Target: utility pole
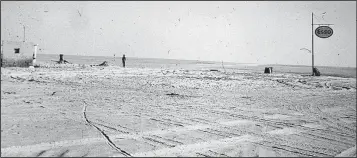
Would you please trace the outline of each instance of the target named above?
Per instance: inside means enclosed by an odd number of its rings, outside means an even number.
[[[313,16],[313,11],[312,13],[312,26],[311,24],[312,28],[312,51],[311,49],[312,53],[312,76],[314,76],[314,31]]]
[[[314,73],[314,25],[320,25],[318,26],[325,25],[329,26],[331,25],[335,25],[333,24],[314,24],[313,19],[314,19],[314,15],[312,11],[312,25],[311,23],[312,29],[312,47],[311,51],[312,55],[312,76],[316,75]],[[321,38],[327,38],[331,36],[332,34],[332,29],[330,28],[331,29],[331,33],[330,36],[326,37],[322,37],[318,35],[317,36]]]

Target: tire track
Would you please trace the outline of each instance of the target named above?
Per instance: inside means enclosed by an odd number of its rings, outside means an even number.
[[[183,119],[199,123],[200,124],[204,124],[209,125],[209,128],[201,129],[196,130],[198,131],[210,134],[215,135],[222,137],[227,137],[229,138],[233,136],[241,136],[243,133],[248,134],[257,134],[249,131],[242,131],[237,129],[231,126],[237,125],[253,123],[245,120],[241,120],[235,121],[237,120],[225,122],[212,122],[208,120],[200,118],[193,118],[189,119],[185,118],[181,118],[179,119]],[[224,129],[228,131],[224,131],[218,130],[215,128]],[[233,133],[232,131],[237,132],[238,130],[238,133]]]
[[[218,128],[222,128],[222,127],[226,129],[236,131],[238,130],[240,136],[242,133],[243,132],[235,128],[231,128],[231,126],[233,126],[236,124],[229,122],[209,122],[208,120],[202,119],[196,119],[199,120],[206,121],[201,126],[196,124],[192,126],[186,127],[187,126],[174,128],[171,130],[167,130],[163,131],[159,130],[155,131],[150,131],[146,133],[143,133],[143,135],[148,135],[152,137],[152,135],[159,134],[163,134],[169,132],[179,132],[193,130],[198,130],[200,129],[205,130],[208,128],[213,128],[211,127]],[[140,137],[140,135],[130,134],[123,134],[125,135],[111,136],[113,139],[118,137],[131,138],[133,137],[134,138]],[[252,131],[245,131],[244,134],[248,134],[256,136],[267,137],[263,134],[260,134],[256,132]],[[221,132],[226,134],[223,136],[232,135],[219,130],[212,129],[214,130],[208,132],[217,133],[221,133]],[[86,107],[84,107],[83,110],[83,115],[86,120],[87,123],[90,122],[87,118],[86,111]],[[169,143],[167,143],[167,146],[170,147],[170,145],[173,146],[172,144],[176,144],[173,142]],[[161,139],[161,142],[164,142],[168,140],[162,141]],[[257,118],[258,120],[258,117],[254,117],[252,118]],[[239,121],[236,123],[239,124]],[[287,126],[283,126],[281,127],[285,127]],[[183,118],[182,118],[180,119],[185,119]],[[265,123],[263,122],[262,122],[260,123]],[[310,128],[309,128],[307,129],[312,129]],[[89,142],[87,143],[92,143],[90,142]]]
[[[207,130],[203,130],[199,129],[198,131],[206,133],[213,135],[215,135],[225,138],[231,138],[231,137],[226,135],[214,132]]]
[[[318,151],[321,153],[325,153],[330,155],[334,155],[340,151],[344,149],[348,148],[352,145],[347,145],[340,143],[341,144],[334,142],[326,142],[326,140],[316,139],[308,137],[303,137],[302,135],[296,134],[298,135],[292,135],[288,137],[285,138],[287,139],[283,139],[287,142],[293,142],[294,144],[298,144],[298,146],[301,146],[303,144],[309,149],[313,150],[314,151]]]
[[[242,132],[240,131],[239,130],[239,134],[230,132],[216,130],[211,127],[216,127],[226,129],[230,131],[236,131],[236,129],[231,127],[231,126],[236,124],[238,125],[242,123],[246,123],[246,121],[244,120],[240,121],[222,122],[212,122],[208,120],[200,118],[190,118],[192,119],[185,118],[175,117],[183,120],[187,120],[192,122],[196,122],[200,124],[207,125],[212,128],[200,129],[198,129],[198,131],[211,134],[216,135],[223,137],[240,136]],[[224,134],[219,134],[222,133]]]
[[[355,137],[350,135],[346,135],[346,133],[342,133],[337,131],[333,131],[329,130],[312,128],[299,125],[291,123],[279,122],[271,120],[262,119],[258,117],[250,116],[250,117],[242,115],[227,113],[229,112],[221,112],[224,114],[234,116],[238,116],[238,118],[256,121],[259,123],[267,124],[268,125],[274,127],[282,128],[289,127],[295,128],[299,130],[304,130],[300,132],[302,132],[313,137],[322,139],[323,140],[329,140],[337,143],[341,143],[347,145],[353,145],[353,141],[351,140],[355,140]],[[336,135],[340,137],[340,140],[336,139]],[[341,137],[345,139],[341,141]],[[321,136],[326,134],[326,137]],[[309,133],[305,132],[304,131],[309,131]],[[258,133],[254,132],[252,132],[256,134]],[[315,132],[318,131],[318,133]]]
[[[352,147],[348,149],[343,151],[334,157],[356,157],[356,146],[355,146],[353,147]]]
[[[142,157],[143,156],[153,156],[158,157],[156,156],[164,155],[168,156],[173,155],[180,153],[180,155],[190,153],[195,153],[199,151],[203,151],[208,148],[218,148],[221,146],[231,146],[239,143],[246,142],[254,142],[261,141],[261,138],[249,135],[244,135],[242,136],[215,140],[211,140],[204,142],[200,142],[193,144],[186,144],[173,147],[164,148],[156,150],[144,152],[142,153],[135,153],[134,156]]]
[[[180,126],[191,125],[193,124],[185,123],[178,121],[166,118],[162,118],[160,119],[165,120],[171,122],[172,122]]]
[[[297,140],[295,136],[299,136],[295,134],[291,136],[293,137],[275,137],[271,135],[264,135],[260,136],[266,139],[265,140],[257,143],[262,143],[263,145],[270,146],[276,146],[282,148],[294,149],[295,150],[301,152],[301,151],[305,151],[305,155],[307,153],[317,156],[325,156],[323,157],[329,156],[329,157],[333,156],[336,152],[333,147],[327,146],[323,143],[320,145],[306,143],[306,141],[302,141],[298,137],[298,141],[294,141]],[[336,146],[340,147],[340,144]]]
[[[336,135],[343,137],[350,138],[348,139],[355,138],[353,135],[349,135],[345,133],[341,133],[341,131],[337,131],[311,128],[309,127],[305,127],[299,124],[287,122],[279,122],[279,121],[263,119],[255,116],[247,116],[239,114],[233,114],[228,112],[224,112],[220,111],[221,114],[223,115],[227,115],[237,118],[249,120],[256,121],[260,123],[267,124],[270,126],[281,128],[290,127],[292,127],[304,130],[317,130],[317,131],[333,133]]]
[[[212,156],[204,154],[198,152],[194,153],[200,156],[207,157],[212,157]]]
[[[97,121],[102,123],[103,124],[107,124],[112,125],[107,127],[115,128],[113,129],[123,131],[122,133],[128,133],[126,134],[134,132],[139,132],[137,131],[132,129],[118,124],[115,124],[103,121],[103,120],[97,118],[94,120],[98,120]],[[122,128],[123,129],[118,129],[111,126],[114,126]],[[124,129],[126,130],[123,130]]]
[[[344,141],[337,140],[330,138],[321,136],[320,134],[316,135],[317,134],[312,134],[311,132],[307,133],[308,132],[302,132],[298,134],[302,136],[303,136],[303,137],[318,141],[320,141],[326,143],[330,143],[337,146],[345,146],[347,147],[353,144],[349,143],[348,143]]]
[[[220,136],[221,137],[242,136],[242,133],[256,134],[256,133],[249,131],[244,131],[244,132],[233,127],[231,127],[231,126],[243,124],[248,123],[254,123],[252,122],[246,121],[245,119],[238,121],[220,122],[212,122],[208,120],[200,118],[190,118],[192,119],[176,117],[177,118],[190,121],[192,122],[196,122],[200,124],[202,124],[209,125],[211,128],[202,129],[198,129],[198,131],[211,134]],[[228,130],[228,131],[222,131],[215,129],[212,128],[213,127],[220,128]],[[232,133],[231,131],[237,131],[240,133]],[[239,118],[242,119],[242,117]],[[230,132],[228,132],[229,130]]]
[[[277,149],[283,150],[294,153],[300,154],[305,156],[309,156],[316,157],[316,156],[321,157],[331,157],[334,155],[331,155],[314,151],[309,150],[293,146],[279,144],[277,143],[266,141],[262,141],[262,143],[258,142],[253,142],[253,143],[258,145],[265,146]]]
[[[214,129],[210,129],[208,130],[213,131],[218,133],[222,133],[228,135],[228,137],[234,136],[239,137],[237,136],[241,136],[241,134],[231,133],[233,132],[222,131]],[[229,130],[232,130],[232,128],[226,126],[222,127]]]
[[[350,128],[348,124],[343,122],[338,119],[335,118],[330,115],[324,113],[319,107],[320,106],[316,106],[315,108],[319,115],[325,118],[328,118],[324,120],[327,124],[332,125],[336,125],[331,127],[333,127],[338,130],[346,132],[347,129],[348,132],[346,133],[351,133],[355,134],[356,132],[356,130],[352,128]],[[344,129],[346,130],[341,130]]]
[[[297,109],[302,109],[299,111],[303,111],[306,114],[308,118],[316,120],[329,127],[329,129],[328,130],[320,129],[315,129],[318,130],[323,131],[329,133],[333,133],[337,135],[342,137],[346,137],[349,139],[353,138],[354,140],[356,137],[355,132],[357,132],[349,127],[348,126],[348,124],[343,123],[341,124],[337,122],[342,122],[338,120],[329,115],[325,114],[317,105],[315,106],[312,104],[303,104],[304,107],[296,108]],[[334,122],[330,120],[335,120],[335,122]],[[343,125],[343,124],[347,125],[347,126],[347,127]]]
[[[177,145],[173,145],[166,142],[155,139],[147,136],[145,136],[141,137],[145,140],[149,140],[148,141],[163,145],[167,147],[174,147]]]
[[[105,125],[100,123],[92,122],[92,123],[106,128],[111,130],[126,134],[129,134],[129,132],[120,130],[110,126]]]
[[[220,156],[227,157],[231,157],[222,153],[219,153],[211,150],[207,150],[210,152],[214,154],[215,155],[217,155],[213,157],[222,157]]]
[[[84,145],[103,142],[107,141],[106,139],[98,138],[83,138],[85,139],[71,140],[67,140],[55,142],[43,143],[36,144],[32,145],[22,146],[14,146],[0,149],[2,153],[14,153],[26,151],[34,151],[44,149],[51,149],[61,147],[66,147]],[[143,136],[158,135],[164,135],[164,134],[173,132],[177,133],[191,131],[199,129],[203,129],[211,127],[211,126],[204,124],[196,124],[196,125],[180,127],[176,127],[168,129],[162,130],[161,129],[145,132],[138,134],[126,134],[112,135],[110,136],[113,140],[118,139],[139,139]],[[87,115],[83,115],[83,117],[87,118]],[[84,120],[87,124],[87,120],[84,119]],[[83,111],[85,110],[83,107]]]
[[[129,157],[127,156],[131,157],[131,155],[125,151],[116,146],[111,140],[105,133],[105,132],[95,125],[90,121],[88,119],[86,115],[86,112],[87,104],[84,100],[85,105],[84,103],[83,110],[83,116],[87,124],[95,128],[106,138],[107,142],[107,144],[124,155],[124,156]]]
[[[43,150],[39,152],[35,157],[39,157],[44,154],[47,150]]]
[[[155,137],[163,140],[168,141],[177,145],[183,145],[184,143],[174,140],[161,137],[156,135],[152,135],[152,137]]]
[[[170,122],[157,119],[153,118],[150,118],[150,120],[156,121],[166,125],[170,125],[168,126],[172,125],[179,126],[179,127],[183,127],[185,125]]]
[[[331,116],[324,116],[322,110],[321,112],[320,108],[312,109],[313,108],[312,105],[308,104],[303,104],[302,106],[298,105],[294,107],[297,112],[301,112],[305,113],[306,117],[311,120],[315,120],[320,122],[329,127],[330,127],[329,130],[324,129],[320,129],[305,127],[305,128],[309,130],[313,130],[320,131],[326,133],[332,133],[339,136],[344,137],[351,138],[355,138],[355,135],[353,135],[347,134],[351,132],[347,132],[335,127],[335,126],[331,126],[332,123],[332,125],[335,123],[333,122],[328,123],[326,117],[333,117]],[[355,132],[352,128],[352,132],[354,131],[354,134]],[[338,121],[337,119],[334,120]],[[313,112],[316,111],[318,112]],[[323,119],[324,118],[326,119]]]
[[[314,157],[314,155],[303,153],[295,150],[291,150],[275,146],[270,145],[266,145],[262,143],[252,143],[258,145],[272,148],[285,151],[292,153],[298,154],[300,158],[301,157],[305,157],[309,156],[310,157]]]

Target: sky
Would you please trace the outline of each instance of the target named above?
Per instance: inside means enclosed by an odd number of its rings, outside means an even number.
[[[25,28],[25,40],[39,44],[39,54],[52,54],[102,56],[120,56],[124,54],[128,57],[179,59],[263,64],[312,65],[311,53],[305,49],[311,50],[312,43],[311,38],[312,31],[311,24],[313,11],[315,24],[332,24],[333,36],[323,39],[314,35],[315,66],[324,66],[356,67],[356,1],[282,1],[277,2],[269,1],[141,1],[61,1],[1,1],[1,40],[16,41],[23,41]]]

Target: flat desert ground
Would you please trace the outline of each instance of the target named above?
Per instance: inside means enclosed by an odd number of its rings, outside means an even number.
[[[123,68],[115,66],[101,67],[79,66],[77,67],[45,68],[1,68],[1,156],[88,156],[119,156],[153,156],[232,157],[254,157],[258,156],[297,157],[356,156],[356,78],[348,78],[277,73],[268,74],[238,70],[229,72],[220,71],[147,68]]]

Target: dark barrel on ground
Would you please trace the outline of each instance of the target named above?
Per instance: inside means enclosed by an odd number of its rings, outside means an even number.
[[[272,67],[265,67],[264,73],[272,73],[273,69]]]

